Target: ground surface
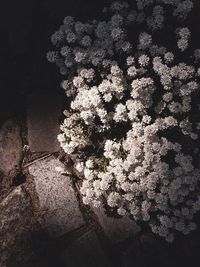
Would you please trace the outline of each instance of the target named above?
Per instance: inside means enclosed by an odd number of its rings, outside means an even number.
[[[62,175],[55,171],[55,166],[61,166],[62,152],[59,147],[56,137],[59,130],[59,121],[62,117],[62,111],[64,107],[64,95],[59,86],[60,79],[55,68],[46,62],[46,53],[50,46],[49,37],[61,23],[62,19],[65,15],[73,15],[82,19],[98,16],[105,1],[95,2],[91,0],[83,1],[61,0],[57,2],[50,0],[21,0],[16,2],[8,0],[0,11],[0,30],[1,34],[0,51],[0,80],[1,84],[0,95],[0,226],[0,267],[43,267],[47,266],[92,267],[100,266],[131,267],[163,267],[188,266],[195,267],[200,265],[199,249],[200,245],[200,233],[198,229],[190,235],[178,237],[172,245],[167,244],[162,240],[150,233],[148,229],[142,229],[127,218],[123,219],[113,219],[107,216],[103,210],[96,210],[86,207],[82,203],[78,186],[70,175]],[[195,36],[200,36],[200,29],[196,26],[200,22],[199,13],[200,7],[196,6],[192,17],[191,26],[194,30]],[[194,37],[198,43],[198,37]]]

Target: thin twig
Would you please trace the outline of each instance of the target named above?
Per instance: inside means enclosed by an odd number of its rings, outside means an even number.
[[[36,162],[37,162],[46,158],[50,157],[53,153],[49,154],[48,154],[39,158],[36,159],[22,167],[25,168],[26,168],[30,166]]]

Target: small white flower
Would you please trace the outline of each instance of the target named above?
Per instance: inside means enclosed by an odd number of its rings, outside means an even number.
[[[78,172],[83,172],[84,168],[84,166],[83,162],[80,162],[76,164],[75,167]]]

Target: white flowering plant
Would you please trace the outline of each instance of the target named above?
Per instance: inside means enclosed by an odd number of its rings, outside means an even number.
[[[47,59],[58,66],[64,78],[61,85],[65,92],[70,105],[66,107],[65,116],[58,139],[65,153],[76,159],[75,167],[81,182],[81,192],[84,204],[97,207],[102,205],[120,216],[129,216],[135,220],[146,222],[154,232],[172,243],[176,232],[187,234],[197,227],[192,217],[200,210],[200,187],[199,144],[200,124],[198,116],[199,106],[200,50],[191,48],[191,41],[192,35],[185,23],[186,18],[193,8],[193,2],[189,0],[137,0],[132,8],[127,2],[114,2],[108,7],[103,10],[105,19],[101,21],[97,20],[86,22],[75,21],[73,17],[67,16],[57,32],[52,35],[51,40],[56,50],[48,52]],[[164,37],[171,38],[168,42]]]

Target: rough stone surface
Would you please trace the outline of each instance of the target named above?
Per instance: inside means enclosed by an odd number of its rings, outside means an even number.
[[[102,249],[98,239],[96,235],[93,231],[90,231],[85,234],[77,240],[70,245],[64,252],[62,256],[62,261],[65,265],[63,266],[70,267],[109,267],[111,266]]]
[[[10,120],[7,120],[2,126],[0,130],[0,171],[4,173],[3,174],[7,176],[8,175],[15,169],[19,169],[20,162],[22,155],[22,142],[20,136],[20,127]]]
[[[29,96],[28,101],[27,122],[28,120],[28,143],[32,152],[44,152],[42,151],[54,152],[58,151],[60,147],[57,138],[59,131],[59,118],[61,106],[61,101],[59,95],[50,92],[44,93],[39,92]]]
[[[78,203],[72,184],[71,180],[69,176],[65,176],[57,172],[55,169],[56,166],[62,166],[58,159],[51,157],[42,160],[35,163],[29,167],[29,172],[34,178],[36,193],[38,196],[41,208],[44,215],[44,222],[49,234],[54,237],[59,236],[63,234],[78,228],[84,224],[84,222]]]
[[[18,187],[11,192],[0,204],[0,267],[9,266],[7,263],[14,252],[16,248],[15,248],[18,240],[23,237],[23,236],[31,227],[30,225],[33,213],[30,196],[27,193],[22,187]]]
[[[120,218],[116,218],[108,217],[105,212],[103,208],[95,208],[94,211],[97,217],[100,224],[108,238],[114,243],[122,242],[123,241],[134,236],[134,235],[140,231],[140,227],[133,221],[127,217]]]

